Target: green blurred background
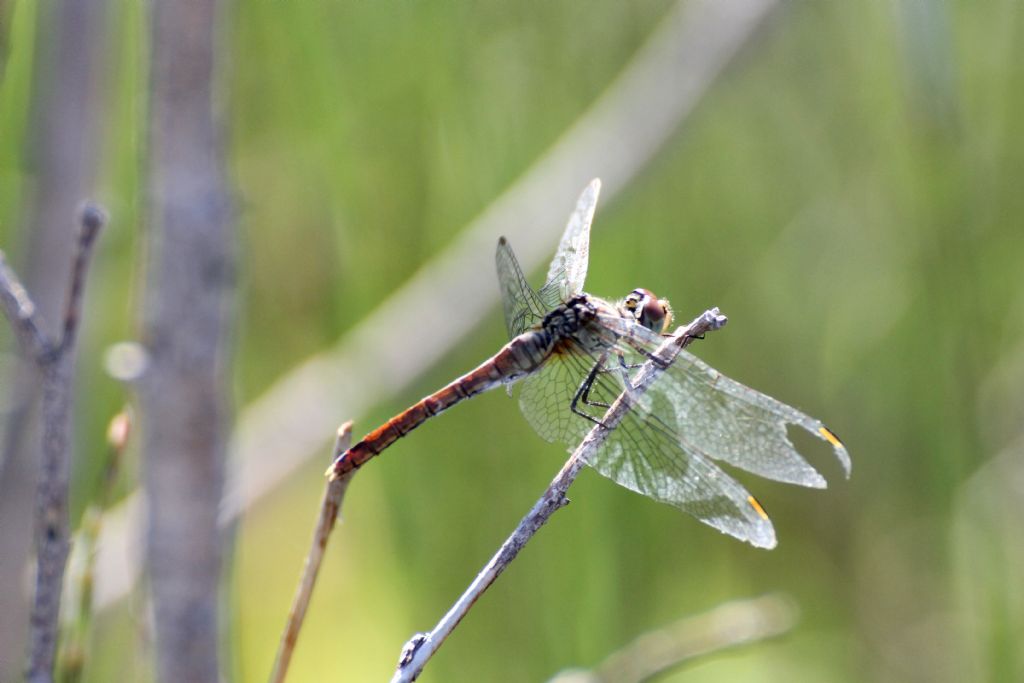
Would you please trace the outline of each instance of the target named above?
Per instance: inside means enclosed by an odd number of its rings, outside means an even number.
[[[665,681],[1024,681],[1024,541],[1015,523],[1024,510],[1024,6],[1014,0],[791,2],[774,15],[655,157],[619,195],[598,205],[587,291],[613,297],[642,285],[670,298],[682,319],[719,305],[731,323],[693,349],[726,374],[821,417],[843,437],[855,462],[849,482],[824,458],[817,460],[833,486],[821,493],[741,477],[772,514],[780,544],[773,552],[755,550],[586,471],[570,493],[574,504],[554,517],[427,666],[422,681],[540,681],[568,666],[590,666],[645,631],[731,599],[780,590],[798,603],[802,619],[791,634],[665,675]],[[576,121],[636,52],[672,5],[664,0],[583,3],[303,2],[238,2],[231,6],[222,97],[240,211],[242,282],[235,378],[239,411],[291,367],[334,343],[448,244]],[[292,680],[384,680],[408,636],[435,623],[540,493],[562,462],[563,449],[539,440],[504,393],[493,391],[431,422],[359,474],[349,493],[293,664]],[[102,372],[103,349],[137,334],[145,72],[144,7],[134,0],[111,0],[99,196],[114,217],[95,259],[82,351],[75,508],[80,511],[103,451],[101,433],[127,392]],[[265,679],[315,518],[331,434],[321,454],[245,515],[227,559],[225,657],[234,680]],[[36,15],[30,1],[14,4],[0,96],[0,244],[17,261],[32,170],[26,163]],[[148,679],[144,602],[136,596],[101,615],[88,680]],[[355,418],[357,435],[486,358],[505,341],[498,305],[412,386]],[[397,318],[389,332],[416,343],[416,333]],[[492,250],[479,253],[479,268],[493,273]]]

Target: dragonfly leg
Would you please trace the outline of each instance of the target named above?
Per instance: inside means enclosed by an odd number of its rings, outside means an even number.
[[[578,408],[580,401],[587,405],[608,408],[609,404],[596,401],[590,401],[589,396],[590,390],[598,373],[605,371],[603,367],[604,358],[595,363],[593,367],[579,387],[573,397],[570,407],[573,413],[587,419],[596,424],[605,426],[600,420]]]
[[[651,362],[655,364],[661,370],[667,369],[670,363],[664,359],[650,352],[640,344],[630,337],[622,337],[634,350],[642,355]],[[639,367],[635,365],[627,366],[632,368]]]
[[[634,370],[643,367],[643,363],[627,363],[623,354],[619,353],[619,365],[621,370]]]
[[[705,333],[695,335],[685,335],[685,339],[686,338],[697,340],[705,340]],[[664,333],[659,336],[665,339],[675,336],[671,333]],[[719,327],[715,327],[711,329],[719,329]]]
[[[580,402],[588,406],[604,408],[610,408],[610,404],[605,402],[590,399],[590,392],[599,373],[619,372],[625,390],[631,399],[635,399],[632,382],[628,371],[642,366],[642,364],[631,364],[627,363],[623,354],[618,353],[618,368],[605,368],[607,354],[601,357],[594,365],[574,395],[570,407],[572,412],[602,426],[607,426],[600,420],[578,408]]]
[[[625,391],[629,396],[631,400],[635,401],[637,397],[633,390],[634,389],[630,375],[629,370],[640,368],[644,364],[632,364],[627,363],[624,354],[618,352],[619,364],[619,371],[622,383]]]

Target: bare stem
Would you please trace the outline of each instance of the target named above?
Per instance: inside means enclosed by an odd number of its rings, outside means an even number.
[[[102,208],[87,202],[81,211],[79,239],[72,268],[72,273],[67,301],[65,307],[63,331],[59,347],[61,351],[73,344],[79,322],[86,272],[95,240],[100,230],[107,220],[105,213]]]
[[[688,325],[677,329],[655,353],[660,362],[649,361],[642,366],[635,378],[631,392],[623,392],[612,404],[601,420],[588,434],[572,454],[540,498],[448,612],[431,632],[416,634],[404,647],[392,683],[407,683],[416,679],[427,662],[468,612],[473,605],[515,558],[525,545],[558,509],[567,504],[566,492],[582,469],[625,416],[637,400],[674,359],[680,350],[707,332],[718,329],[725,325],[727,319],[715,308],[705,312]]]
[[[0,252],[0,302],[27,355],[33,358],[42,376],[42,411],[43,432],[39,479],[37,484],[35,510],[36,580],[30,623],[30,645],[27,678],[31,683],[52,681],[58,630],[58,620],[63,581],[69,548],[68,495],[71,455],[70,442],[75,333],[80,316],[85,277],[95,238],[105,221],[103,211],[89,204],[82,212],[80,220],[81,230],[72,268],[63,335],[59,341],[47,338],[35,305],[13,270],[8,267]]]
[[[354,474],[355,469],[336,479],[327,481],[310,549],[306,557],[302,573],[279,645],[274,666],[269,679],[271,683],[279,683],[285,680],[288,668],[307,609],[322,561],[329,536],[335,525],[346,489]],[[352,421],[343,424],[338,430],[331,460],[332,462],[342,455],[351,445]]]
[[[4,253],[0,250],[0,303],[9,322],[13,328],[26,355],[39,362],[47,355],[50,349],[49,342],[44,333],[40,314],[17,275],[7,263]]]

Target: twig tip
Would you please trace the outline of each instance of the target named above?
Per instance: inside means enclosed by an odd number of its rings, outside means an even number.
[[[339,475],[334,474],[336,461],[351,447],[351,440],[353,421],[349,420],[340,425],[336,433],[336,438],[332,456],[332,465],[327,471],[326,475],[330,481],[337,479]]]
[[[354,422],[351,420],[349,420],[340,425],[337,431],[337,438],[340,439],[351,435],[352,430]]]
[[[106,224],[108,221],[108,215],[105,209],[98,204],[88,201],[82,205],[80,212],[80,222],[83,240],[87,241],[91,241]]]

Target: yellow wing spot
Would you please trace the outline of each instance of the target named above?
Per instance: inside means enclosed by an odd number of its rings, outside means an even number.
[[[839,438],[824,426],[819,429],[819,433],[821,434],[824,439],[831,443],[834,447],[839,448],[845,448]]]
[[[760,517],[766,521],[770,520],[768,516],[758,501],[752,496],[748,496],[748,502],[755,510]]]

